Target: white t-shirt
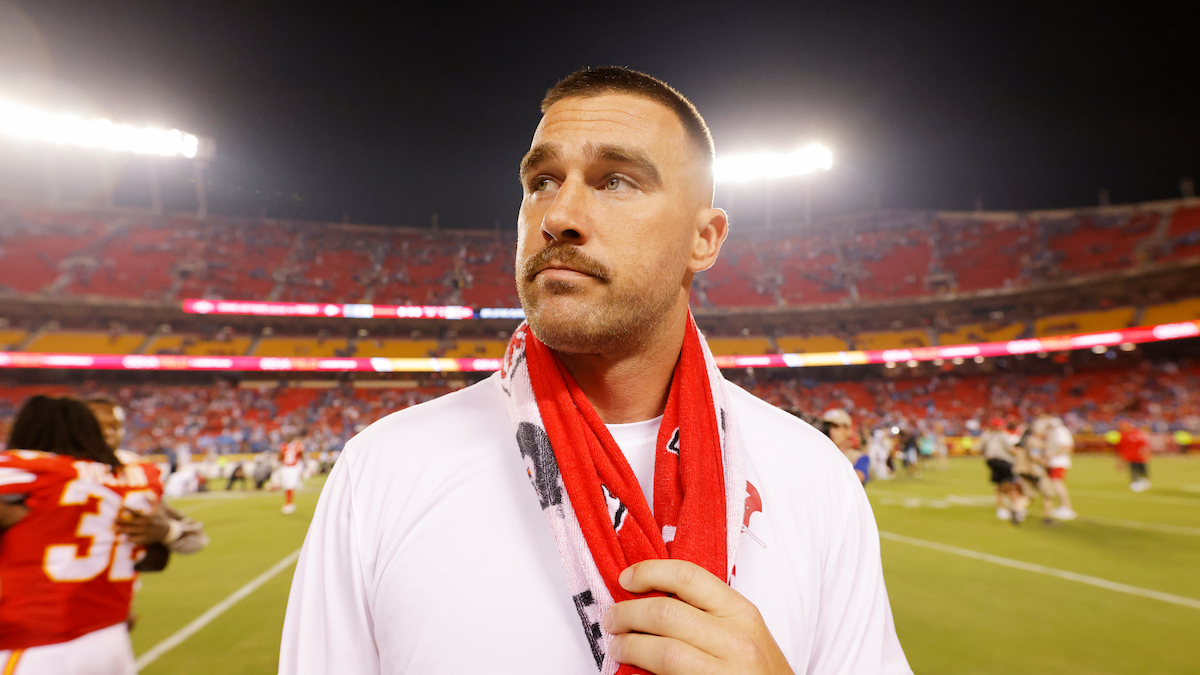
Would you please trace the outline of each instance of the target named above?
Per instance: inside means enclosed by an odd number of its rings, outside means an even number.
[[[479,384],[385,417],[351,440],[323,489],[294,576],[282,638],[280,674],[306,674],[596,673],[595,663],[574,606],[553,537],[528,478],[496,375]],[[756,605],[793,669],[805,673],[912,674],[895,633],[882,573],[878,534],[868,500],[850,465],[823,433],[730,384],[731,409],[742,434],[747,480],[761,498],[761,507],[752,509],[737,552],[734,588]],[[632,467],[644,486],[652,483],[653,439],[648,450],[631,448]],[[616,427],[618,443],[649,437],[653,421]]]

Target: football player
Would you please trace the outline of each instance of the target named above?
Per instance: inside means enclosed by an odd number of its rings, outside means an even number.
[[[15,675],[132,675],[136,672],[127,624],[137,565],[145,549],[115,531],[122,508],[147,513],[160,498],[162,490],[157,467],[149,464],[123,464],[106,442],[97,420],[85,405],[76,399],[36,396],[25,403],[12,428],[8,447],[17,449],[0,452],[0,492],[11,505],[16,498],[26,512],[0,535],[0,672]]]

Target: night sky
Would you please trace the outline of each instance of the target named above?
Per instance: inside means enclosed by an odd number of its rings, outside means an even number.
[[[835,169],[811,184],[817,215],[884,207],[971,209],[979,196],[987,209],[1012,210],[1093,205],[1104,187],[1114,203],[1178,197],[1181,176],[1200,177],[1200,95],[1195,94],[1197,13],[1133,3],[1112,10],[1095,3],[922,3],[812,8],[751,3],[503,3],[483,11],[452,3],[323,3],[325,8],[300,8],[299,3],[19,1],[28,38],[0,49],[0,81],[43,76],[73,90],[119,122],[167,124],[217,139],[219,156],[210,170],[212,212],[272,216],[425,226],[435,211],[443,227],[511,227],[521,198],[515,170],[539,118],[538,101],[552,83],[580,66],[625,65],[663,78],[693,100],[711,126],[719,154],[792,147],[819,140],[835,152]],[[762,185],[733,192],[734,224],[761,219]],[[776,221],[797,217],[797,182],[772,187]],[[729,205],[730,191],[719,190],[718,202]]]

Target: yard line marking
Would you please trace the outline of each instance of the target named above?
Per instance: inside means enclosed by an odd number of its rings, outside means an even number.
[[[1091,516],[1081,516],[1081,520],[1126,527],[1137,529],[1145,529],[1175,534],[1180,534],[1194,536],[1200,536],[1200,528],[1164,524],[1122,519],[1114,519]]]
[[[1077,490],[1067,485],[1071,495],[1079,495],[1115,499],[1123,501],[1135,501],[1190,506],[1200,506],[1200,500],[1186,497],[1175,497],[1141,494],[1127,494],[1101,491],[1085,490]]]
[[[242,599],[249,595],[295,562],[302,550],[298,548],[267,570],[207,610],[194,620],[138,657],[134,666],[140,671],[164,654],[183,642],[210,623]]]
[[[1145,502],[1189,506],[1200,506],[1200,498],[1196,498],[1180,496],[1176,497],[1150,494],[1131,494],[1098,490],[1092,490],[1072,487],[1068,480],[1068,489],[1072,496],[1078,495],[1096,498],[1103,498],[1127,501]],[[925,484],[930,487],[934,487],[941,482],[949,482],[973,485],[982,485],[987,483],[985,476],[978,481],[970,479],[937,476],[933,476]],[[1160,485],[1160,489],[1166,486]]]
[[[989,508],[994,506],[994,495],[948,495],[943,499],[928,496],[879,490],[874,490],[867,494],[884,496],[878,501],[882,505],[899,505],[911,508],[926,506],[937,508],[947,508],[952,505]],[[1156,523],[1126,519],[1117,519],[1094,516],[1080,516],[1078,520],[1099,524],[1200,537],[1200,528],[1185,526]]]
[[[1095,577],[998,556],[930,541],[913,538],[884,531],[879,531],[880,537],[891,540],[1013,568],[1043,574],[1123,593],[1157,600],[1200,610],[1200,600],[1133,586]]]

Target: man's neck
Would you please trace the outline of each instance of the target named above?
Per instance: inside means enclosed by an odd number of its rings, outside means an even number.
[[[607,424],[616,424],[638,422],[652,419],[663,414],[675,368],[682,348],[687,317],[686,304],[678,314],[661,323],[647,341],[635,352],[616,356],[558,353],[560,359],[577,382],[600,417]]]

